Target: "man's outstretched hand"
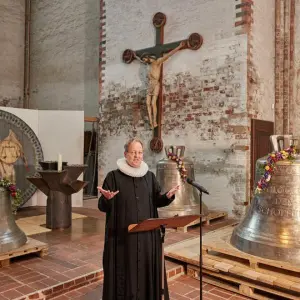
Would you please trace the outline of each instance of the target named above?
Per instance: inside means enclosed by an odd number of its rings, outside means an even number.
[[[119,191],[111,192],[113,191],[105,190],[101,187],[97,187],[97,188],[104,197],[109,200],[110,199],[112,199],[115,195],[119,193]]]
[[[176,186],[169,191],[166,195],[169,200],[173,195],[175,195],[176,192],[180,189],[180,185],[178,185]]]

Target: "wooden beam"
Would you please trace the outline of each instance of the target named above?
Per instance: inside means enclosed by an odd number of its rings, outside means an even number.
[[[99,118],[97,117],[84,117],[84,122],[99,122]]]

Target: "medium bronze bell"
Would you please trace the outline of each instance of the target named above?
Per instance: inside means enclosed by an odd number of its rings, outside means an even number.
[[[231,237],[231,244],[235,247],[244,252],[257,256],[269,259],[296,263],[300,263],[300,155],[295,153],[295,159],[291,160],[286,159],[276,162],[276,167],[266,188],[259,193],[255,194],[248,210],[244,218],[234,230]],[[289,148],[291,144],[295,145],[295,139],[289,134],[284,136],[271,136],[271,141],[274,151],[279,151]],[[256,169],[255,188],[264,171],[264,166],[267,160],[267,156],[257,160]]]
[[[156,176],[162,190],[162,194],[168,191],[172,188],[177,185],[181,185],[180,190],[176,194],[175,199],[169,206],[157,209],[160,217],[172,217],[178,214],[178,216],[200,214],[200,201],[199,196],[197,190],[187,183],[183,184],[181,183],[183,182],[179,172],[178,166],[176,162],[167,158],[164,158],[158,162],[157,167]],[[186,175],[193,180],[195,179],[194,172],[194,167],[193,162],[185,158],[184,159],[185,146],[166,146],[165,150],[167,157],[169,153],[173,153],[177,155],[182,160],[184,165],[187,172]],[[202,214],[207,215],[208,211],[207,206],[202,202]]]
[[[10,199],[9,192],[4,188],[0,187],[0,253],[5,253],[18,248],[22,246],[27,242],[27,238],[25,234],[18,226],[15,221],[15,219],[12,213],[11,201]]]

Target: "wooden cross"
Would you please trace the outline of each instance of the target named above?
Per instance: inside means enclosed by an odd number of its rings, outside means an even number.
[[[166,23],[166,15],[160,12],[159,12],[154,15],[153,20],[153,24],[156,30],[156,39],[155,46],[139,50],[134,51],[130,49],[125,50],[122,57],[124,63],[130,64],[137,56],[140,58],[146,56],[153,55],[157,58],[161,58],[167,53],[171,51],[179,46],[181,42],[185,42],[185,47],[180,49],[185,49],[198,50],[201,46],[203,42],[202,36],[197,33],[192,33],[187,39],[175,42],[164,44],[164,26]],[[163,64],[161,67],[161,74],[159,79],[159,83],[160,87],[157,102],[157,127],[154,128],[154,134],[153,138],[150,143],[151,150],[158,153],[162,151],[163,147],[163,142],[161,138],[161,130],[163,94]]]

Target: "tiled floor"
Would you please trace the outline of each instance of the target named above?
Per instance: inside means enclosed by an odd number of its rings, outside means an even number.
[[[0,300],[15,299],[29,299],[23,296],[42,290],[44,291],[51,288],[53,292],[59,285],[64,287],[75,283],[81,283],[75,278],[102,270],[102,264],[103,235],[104,231],[104,215],[97,210],[89,208],[77,208],[73,212],[87,215],[87,218],[73,220],[72,226],[69,230],[46,232],[30,236],[33,238],[40,241],[48,243],[50,247],[48,256],[41,258],[30,255],[16,260],[8,267],[0,269]],[[171,299],[199,299],[200,287],[200,283],[196,279],[192,279],[186,276],[182,276],[169,283],[169,287]],[[98,282],[82,287],[59,296],[54,299],[72,299],[97,300],[101,299],[102,282]],[[205,297],[203,299],[211,300],[232,299],[245,299],[224,290],[205,284],[203,293]],[[199,227],[195,227],[187,233],[182,233],[171,230],[166,234],[165,246],[199,235]],[[45,208],[35,208],[22,210],[18,217],[33,216],[45,213]],[[204,227],[203,232],[211,231],[233,222],[232,220],[221,220],[212,223],[212,225]],[[167,270],[175,267],[173,263],[166,261]]]

